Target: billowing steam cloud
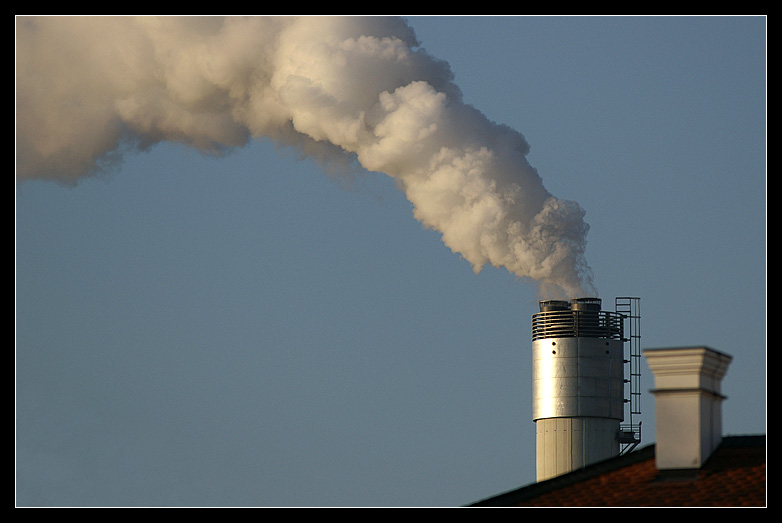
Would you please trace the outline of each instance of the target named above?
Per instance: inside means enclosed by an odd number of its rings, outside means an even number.
[[[315,156],[337,154],[357,160],[364,168],[391,176],[413,205],[415,218],[441,233],[445,244],[468,260],[476,272],[488,263],[540,282],[544,294],[568,296],[594,294],[584,256],[587,230],[582,209],[576,203],[553,198],[526,159],[529,146],[519,132],[487,120],[480,112],[463,103],[448,66],[419,48],[413,32],[402,19],[387,17],[221,18],[39,17],[17,18],[17,179],[41,178],[71,183],[110,164],[131,148],[142,148],[165,140],[183,143],[213,154],[243,145],[253,138],[268,138]]]

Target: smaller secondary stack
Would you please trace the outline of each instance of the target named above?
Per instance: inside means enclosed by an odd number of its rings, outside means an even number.
[[[620,430],[620,424],[625,418],[625,384],[631,380],[625,380],[625,361],[624,349],[625,335],[624,322],[627,316],[618,312],[602,311],[599,298],[575,298],[569,301],[556,300],[540,301],[540,313],[533,315],[532,335],[533,371],[533,419],[536,424],[536,458],[537,480],[542,481],[618,455],[623,437],[628,437],[628,432]],[[631,430],[631,440],[636,440]]]

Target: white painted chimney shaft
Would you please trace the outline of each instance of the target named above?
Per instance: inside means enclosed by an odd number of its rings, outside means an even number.
[[[655,387],[652,391],[656,402],[656,442],[655,446],[656,462],[658,470],[667,470],[700,468],[721,442],[722,434],[721,402],[726,398],[721,394],[721,382],[733,357],[708,347],[646,348],[643,352],[655,380]]]

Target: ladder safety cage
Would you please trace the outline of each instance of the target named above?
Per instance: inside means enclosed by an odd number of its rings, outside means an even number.
[[[620,442],[622,446],[621,455],[631,451],[640,443],[641,435],[641,422],[633,423],[633,416],[641,414],[641,382],[640,310],[640,298],[634,297],[616,297],[615,302],[615,312],[622,317],[623,321],[626,325],[623,330],[626,335],[622,341],[629,342],[628,358],[624,361],[628,366],[628,378],[624,381],[629,384],[629,399],[625,400],[628,405],[628,423],[620,426]]]

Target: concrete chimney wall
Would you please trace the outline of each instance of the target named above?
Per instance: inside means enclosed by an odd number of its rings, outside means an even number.
[[[708,347],[646,348],[643,353],[654,376],[655,387],[652,391],[656,402],[656,442],[655,446],[656,462],[658,470],[692,469],[700,468],[720,443],[722,436],[721,402],[726,398],[721,393],[721,381],[733,357]]]

